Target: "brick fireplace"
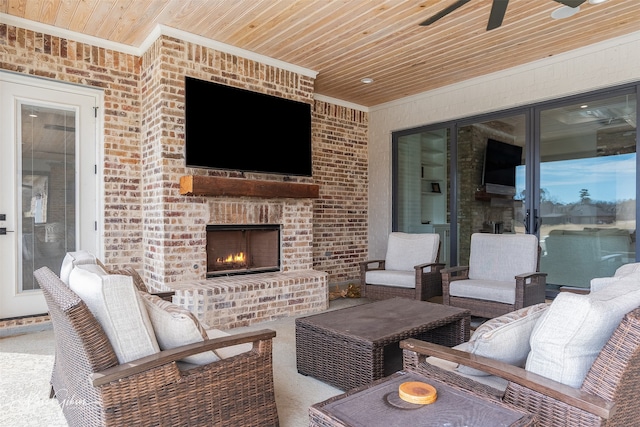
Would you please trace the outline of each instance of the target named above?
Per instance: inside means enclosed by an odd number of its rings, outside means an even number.
[[[302,197],[283,197],[271,192],[257,194],[243,191],[245,195],[232,195],[192,194],[185,198],[190,201],[190,217],[198,219],[187,222],[190,233],[199,233],[202,237],[193,240],[192,274],[198,276],[174,283],[168,283],[168,287],[176,292],[174,301],[192,311],[201,322],[212,328],[227,329],[298,314],[317,312],[328,308],[328,273],[313,269],[313,198],[306,195]],[[219,266],[218,274],[204,273],[207,268],[230,251],[234,255],[247,250],[257,250],[262,261],[250,268],[252,274],[245,274],[247,267],[240,261],[233,265],[233,259]],[[212,240],[207,231],[219,234],[227,248],[222,254],[210,247]],[[280,187],[282,183],[263,180],[262,185]],[[226,184],[216,177],[216,190]],[[223,178],[233,183],[246,180],[231,178]],[[261,272],[261,268],[268,268],[273,271]]]

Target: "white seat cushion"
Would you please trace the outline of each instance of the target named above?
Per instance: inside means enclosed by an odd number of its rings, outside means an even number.
[[[206,331],[192,313],[184,308],[170,302],[164,300],[158,296],[139,291],[148,312],[160,349],[165,350],[172,349],[180,346],[203,341],[208,338]],[[198,365],[205,365],[220,360],[220,357],[213,351],[207,351],[202,353],[186,357],[182,361],[188,363]]]
[[[510,281],[480,280],[469,279],[467,280],[455,280],[450,283],[450,289],[449,294],[452,296],[470,298],[499,302],[507,304],[515,304],[515,279]]]
[[[65,284],[69,285],[69,277],[72,270],[78,265],[97,264],[96,256],[87,251],[81,250],[79,251],[71,252],[67,252],[62,262],[60,273],[60,278]]]
[[[527,370],[576,388],[580,387],[588,371],[605,344],[626,313],[640,306],[640,287],[638,281],[622,279],[590,294],[584,295],[567,292],[560,292],[536,325],[531,335],[531,348],[526,365]]]
[[[439,240],[439,234],[435,233],[430,233],[418,234],[397,232],[390,233],[385,260],[385,269],[394,270],[415,271],[414,266],[427,263],[434,263],[438,256]]]
[[[409,271],[387,270],[373,270],[366,272],[365,277],[366,283],[372,285],[380,285],[401,287],[408,288],[415,288],[416,277],[415,274],[415,270]]]
[[[536,323],[548,307],[549,303],[543,303],[523,308],[489,320],[477,328],[469,342],[468,352],[520,367],[524,367],[530,350],[530,337]],[[457,371],[471,375],[489,375],[484,372],[461,365]]]
[[[116,275],[108,275],[98,264],[77,265],[69,274],[69,286],[85,303],[104,330],[115,352],[120,364],[159,352],[159,347],[146,308],[130,276]]]

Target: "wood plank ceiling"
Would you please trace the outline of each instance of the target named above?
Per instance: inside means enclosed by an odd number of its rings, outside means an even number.
[[[316,93],[365,106],[372,106],[544,58],[640,30],[640,0],[610,0],[601,4],[583,3],[578,13],[570,18],[555,20],[549,15],[562,5],[553,0],[513,0],[509,3],[502,27],[486,32],[492,0],[472,0],[430,26],[419,26],[421,22],[453,3],[453,0],[145,0],[0,0],[0,13],[26,19],[132,46],[139,47],[158,23],[316,71]],[[374,78],[374,83],[366,85],[359,81],[364,77]]]

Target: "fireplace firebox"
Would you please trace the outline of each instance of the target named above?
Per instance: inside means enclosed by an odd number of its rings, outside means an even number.
[[[260,224],[258,225],[207,225],[206,229],[207,241],[207,277],[280,271],[280,225],[274,224]]]

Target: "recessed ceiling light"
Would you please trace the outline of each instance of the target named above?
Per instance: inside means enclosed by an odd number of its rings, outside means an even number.
[[[603,3],[607,1],[608,0],[588,0],[589,4],[595,5]]]
[[[362,77],[361,82],[365,84],[369,84],[374,82],[375,81],[371,78],[365,77],[367,78],[363,78]]]
[[[578,6],[574,8],[572,8],[568,6],[563,6],[551,12],[551,17],[554,19],[562,19],[570,17],[574,15],[580,11],[580,6]]]

